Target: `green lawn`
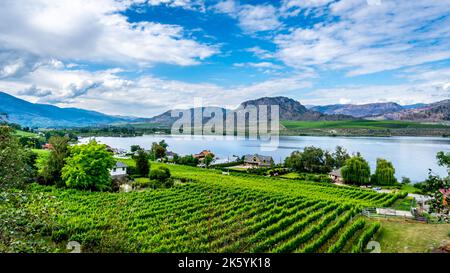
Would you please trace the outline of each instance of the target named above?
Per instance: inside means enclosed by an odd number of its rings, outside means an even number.
[[[450,243],[450,224],[427,224],[418,222],[411,220],[389,218],[387,219],[378,219],[373,221],[380,221],[382,225],[382,229],[377,234],[374,239],[380,243],[382,253],[420,253],[429,252],[436,248],[444,245]]]
[[[47,156],[51,153],[50,152],[49,150],[37,149],[33,149],[31,150],[39,156],[37,157],[42,157]]]
[[[416,205],[415,200],[415,199],[411,197],[405,197],[407,198],[399,199],[392,205],[392,208],[403,211],[410,211],[411,206],[415,207],[414,206]]]
[[[31,132],[27,132],[19,130],[16,130],[14,133],[14,135],[21,137],[36,137],[37,139],[38,135],[36,134]]]
[[[450,126],[446,126],[441,124],[428,124],[415,122],[401,121],[392,121],[388,120],[384,121],[362,120],[352,120],[348,121],[281,121],[282,125],[289,129],[293,130],[300,129],[342,129],[346,128],[361,129],[394,129],[417,128],[423,129],[430,128],[450,128]]]
[[[300,179],[300,177],[301,177],[299,173],[295,172],[290,172],[292,173],[288,173],[280,176],[278,177],[289,179]]]
[[[422,192],[421,190],[417,188],[412,185],[403,185],[400,190],[405,192],[417,194],[421,194]]]

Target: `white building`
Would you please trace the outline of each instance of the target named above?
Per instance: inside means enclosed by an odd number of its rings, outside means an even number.
[[[121,162],[117,162],[115,167],[110,171],[110,173],[112,177],[117,176],[125,176],[127,173],[127,165]]]

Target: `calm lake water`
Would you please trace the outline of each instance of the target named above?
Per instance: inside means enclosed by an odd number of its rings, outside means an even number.
[[[377,158],[381,157],[393,162],[396,172],[396,176],[400,179],[403,175],[415,182],[426,180],[430,168],[439,175],[447,175],[446,169],[438,166],[436,162],[436,154],[440,151],[450,152],[450,138],[410,137],[317,137],[295,136],[284,136],[279,138],[278,145],[274,146],[270,151],[262,149],[263,141],[245,139],[241,137],[193,136],[149,135],[139,137],[96,137],[97,141],[119,149],[129,150],[131,145],[139,145],[149,150],[152,143],[164,139],[169,145],[170,150],[182,155],[197,153],[205,149],[210,150],[218,157],[225,158],[235,155],[242,155],[255,153],[272,156],[276,162],[283,161],[293,150],[301,150],[307,146],[315,146],[332,151],[338,145],[342,146],[351,153],[359,152],[369,161],[373,173]],[[86,143],[89,138],[80,139],[80,143]]]

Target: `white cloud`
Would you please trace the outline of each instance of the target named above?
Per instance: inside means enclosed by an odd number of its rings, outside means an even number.
[[[261,59],[272,59],[274,58],[274,54],[271,52],[267,50],[261,48],[257,46],[254,47],[246,49],[247,52],[251,52],[252,53],[256,56]]]
[[[239,67],[251,67],[261,69],[282,69],[283,67],[279,65],[277,65],[271,62],[248,62],[246,63],[235,63],[234,66]]]
[[[166,63],[180,65],[193,65],[215,53],[217,48],[184,37],[183,27],[149,22],[129,23],[126,16],[119,14],[135,4],[145,2],[137,0],[133,1],[103,0],[90,1],[86,0],[27,0],[21,1],[5,0],[0,2],[0,50],[21,52],[42,58],[52,58],[62,60],[117,63],[136,64],[147,66],[156,63]],[[173,1],[174,4],[182,2]]]
[[[219,2],[215,5],[213,6],[213,10],[218,11],[216,12],[224,13],[228,14],[233,15],[238,12],[239,6],[239,4],[234,0],[225,0]]]
[[[256,5],[242,5],[237,2],[233,0],[226,0],[220,2],[213,6],[213,10],[217,12],[228,14],[230,16],[237,19],[239,21],[239,25],[245,32],[250,33],[273,30],[279,28],[283,25],[279,20],[278,10],[273,6],[268,4]]]
[[[273,6],[269,5],[261,5],[255,6],[249,5],[245,5],[241,7],[238,15],[241,28],[248,32],[255,32],[272,30],[278,28],[282,25],[278,19],[277,10]]]
[[[450,58],[450,18],[446,15],[450,14],[450,4],[449,0],[441,1],[427,1],[423,0],[411,1],[383,1],[378,5],[370,4],[365,0],[342,0],[330,4],[326,1],[322,1],[324,5],[329,4],[329,13],[328,18],[310,28],[299,27],[292,29],[290,33],[278,35],[274,40],[279,49],[277,53],[278,58],[293,67],[313,66],[322,69],[347,70],[349,76],[365,74],[411,66]]]
[[[146,4],[153,6],[164,5],[169,7],[178,8],[182,8],[190,10],[195,10],[204,11],[205,9],[205,4],[203,0],[148,0]]]
[[[354,86],[341,87],[333,88],[319,89],[303,94],[300,100],[307,104],[320,105],[344,103],[361,104],[381,102],[395,102],[403,105],[419,103],[430,103],[442,100],[448,99],[450,95],[450,89],[444,85],[431,82],[425,82],[418,84],[378,85]]]
[[[283,92],[298,91],[312,86],[309,75],[293,75],[292,77],[273,79],[253,84],[233,86],[228,88],[208,83],[193,83],[171,80],[161,79],[148,75],[131,80],[122,77],[120,68],[93,72],[82,70],[68,70],[45,66],[41,66],[20,78],[11,78],[0,80],[0,89],[19,97],[34,102],[49,103],[64,107],[76,107],[100,111],[109,114],[132,115],[149,117],[173,108],[193,106],[195,96],[202,98],[205,104],[220,106],[236,106],[244,100],[265,96],[276,96]]]

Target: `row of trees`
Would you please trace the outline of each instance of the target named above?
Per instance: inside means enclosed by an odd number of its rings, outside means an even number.
[[[74,188],[92,190],[107,190],[111,188],[111,179],[109,171],[115,164],[112,154],[108,152],[105,145],[98,144],[94,141],[84,145],[68,146],[69,138],[56,136],[49,139],[52,146],[49,156],[37,163],[37,154],[20,144],[18,138],[14,136],[14,130],[8,126],[0,126],[0,187],[22,187],[25,183],[35,181],[37,176],[37,181],[44,184],[63,186]],[[41,166],[40,171],[36,166]]]
[[[43,159],[43,162],[40,162],[41,168],[38,178],[38,182],[50,185],[56,185],[62,187],[74,188],[84,190],[92,190],[107,191],[112,189],[112,180],[110,174],[110,170],[114,167],[116,163],[112,153],[108,150],[106,145],[99,144],[95,141],[80,145],[69,146],[69,137],[54,136],[49,139],[51,146],[49,156]]]
[[[317,147],[310,146],[312,147],[307,147],[302,151],[294,151],[285,161],[285,166],[300,173],[316,173],[323,174],[331,172],[334,169],[341,169],[341,173],[343,178],[346,183],[351,184],[364,185],[369,183],[379,185],[393,185],[397,183],[395,176],[395,170],[391,162],[381,158],[377,160],[377,163],[375,172],[372,176],[369,164],[359,153],[351,157],[348,152],[341,146],[337,146],[334,152],[330,152]]]
[[[375,173],[371,175],[371,172],[369,164],[361,155],[356,155],[347,160],[341,170],[341,173],[345,183],[351,184],[362,185],[370,184],[379,185],[393,185],[397,184],[397,180],[395,177],[395,169],[392,164],[392,163],[384,159],[379,158],[377,161]]]
[[[350,157],[346,150],[340,146],[337,146],[335,151],[332,153],[328,151],[324,150],[320,148],[311,146],[312,147],[307,147],[302,151],[296,151],[292,152],[290,156],[286,158],[285,162],[285,166],[294,170],[298,172],[315,173],[328,173],[334,169],[341,168]]]

